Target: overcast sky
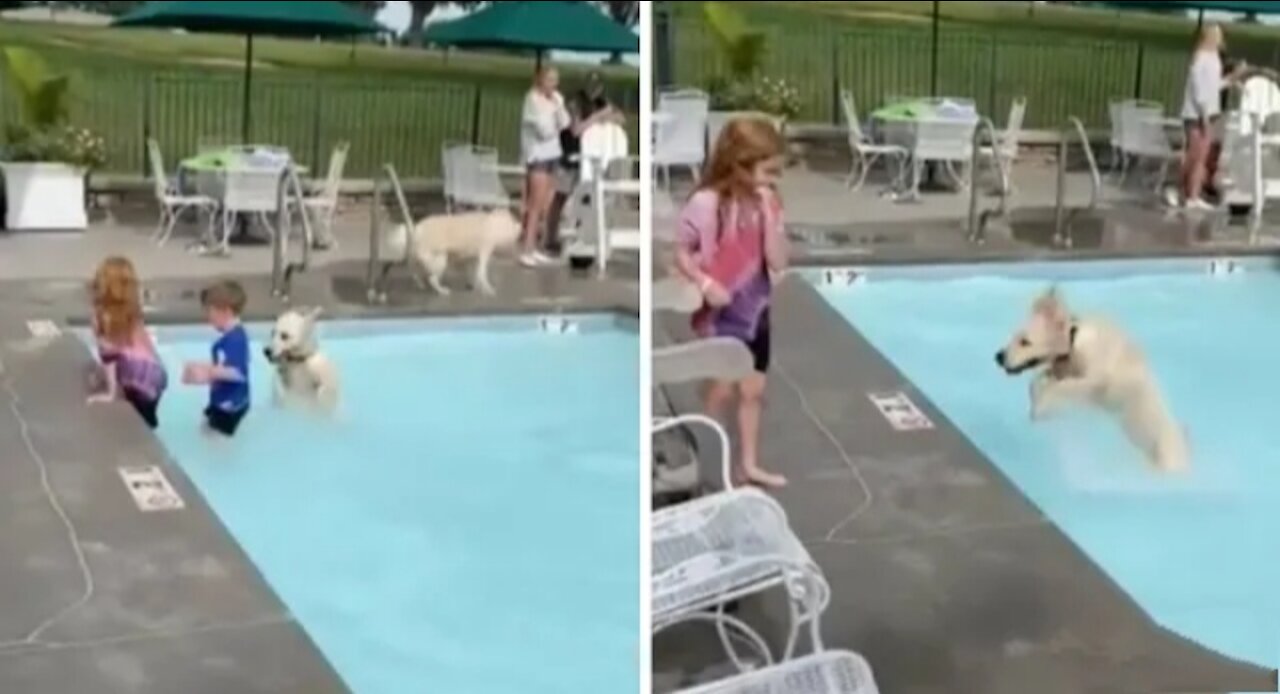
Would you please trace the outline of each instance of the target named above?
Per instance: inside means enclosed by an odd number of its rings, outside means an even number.
[[[387,2],[386,6],[380,13],[378,17],[385,25],[398,31],[403,31],[408,27],[410,16],[409,2],[401,1]],[[605,57],[597,54],[586,54],[556,51],[552,53],[552,60],[566,62],[587,62],[598,63]],[[435,11],[429,21],[436,21],[452,19],[462,15],[463,11],[452,5],[447,5]],[[639,66],[638,55],[624,56],[628,63],[634,66]]]

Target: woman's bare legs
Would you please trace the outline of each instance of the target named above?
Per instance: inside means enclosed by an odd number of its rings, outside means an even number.
[[[530,170],[526,178],[525,219],[522,244],[523,253],[531,253],[537,249],[542,230],[554,192],[554,180],[548,172],[541,170]]]
[[[1208,162],[1212,141],[1208,126],[1196,125],[1188,128],[1185,160],[1184,199],[1189,202],[1202,199],[1205,180],[1208,173]]]
[[[768,472],[759,466],[758,448],[761,411],[766,384],[766,376],[762,373],[754,373],[739,383],[739,407],[738,411],[740,443],[742,456],[741,471],[747,482],[766,488],[780,488],[786,486],[787,481],[784,476]]]

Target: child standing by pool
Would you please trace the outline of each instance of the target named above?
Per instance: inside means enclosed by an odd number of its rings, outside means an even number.
[[[246,303],[245,291],[235,281],[224,281],[205,289],[201,294],[201,300],[208,322],[220,335],[213,345],[211,362],[205,363],[190,363],[185,366],[183,380],[187,385],[208,385],[210,389],[210,401],[204,413],[208,428],[225,436],[233,436],[250,407],[249,366],[249,340],[240,318]]]
[[[730,122],[719,135],[702,182],[679,216],[677,270],[700,288],[705,306],[695,314],[693,327],[702,337],[727,336],[742,341],[752,353],[756,373],[739,382],[713,382],[706,392],[706,411],[718,419],[737,391],[741,464],[735,475],[737,482],[776,488],[785,486],[787,480],[758,466],[759,423],[771,349],[769,309],[773,275],[785,270],[788,253],[776,183],[782,167],[783,141],[775,125],[763,119],[745,118]]]
[[[151,429],[157,428],[159,402],[167,384],[167,374],[144,324],[139,280],[131,262],[123,257],[112,257],[105,260],[97,270],[91,286],[93,307],[92,326],[106,382],[106,391],[89,397],[89,403],[111,402],[121,398],[130,403]]]

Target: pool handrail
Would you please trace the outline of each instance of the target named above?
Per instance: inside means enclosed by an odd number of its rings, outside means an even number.
[[[1078,137],[1086,157],[1090,172],[1091,191],[1089,205],[1083,211],[1092,213],[1097,209],[1101,193],[1101,175],[1085,128],[1081,119],[1071,115],[1060,134],[1056,183],[1053,241],[1055,245],[1067,248],[1073,247],[1074,243],[1069,216],[1065,201],[1066,171],[1070,140],[1073,135]]]
[[[291,162],[286,165],[284,172],[285,182],[279,187],[278,208],[281,221],[275,234],[272,235],[272,280],[271,285],[273,295],[288,301],[291,291],[291,281],[295,272],[305,271],[309,268],[313,239],[313,233],[303,200],[305,199],[305,192],[297,173],[297,169]],[[292,218],[289,193],[297,203],[303,229],[303,235],[301,257],[298,262],[287,262],[287,252],[288,238],[292,230]]]
[[[403,258],[384,261],[381,257],[383,239],[381,225],[381,214],[385,187],[389,186],[396,199],[406,233],[411,233],[413,218],[397,172],[393,164],[385,163],[378,178],[374,181],[371,211],[369,244],[370,252],[366,278],[366,296],[369,304],[386,303],[388,298],[385,284],[387,276],[393,267],[407,263],[409,256],[409,242],[406,236],[406,252]]]
[[[970,166],[971,178],[976,171],[984,152],[982,145],[982,136],[985,132],[990,138],[993,162],[1000,178],[998,192],[999,206],[993,210],[978,211],[979,201],[978,185],[975,179],[970,181],[970,195],[967,228],[969,242],[981,244],[985,241],[985,227],[991,215],[1004,216],[1007,212],[1007,200],[1010,188],[1006,167],[1001,160],[1002,155],[999,137],[992,118],[982,116],[973,132],[971,147],[972,152]]]

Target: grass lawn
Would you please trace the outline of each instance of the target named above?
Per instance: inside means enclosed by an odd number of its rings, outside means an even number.
[[[1069,116],[1081,117],[1092,127],[1106,127],[1109,100],[1137,96],[1175,105],[1180,97],[1195,24],[1188,16],[1013,2],[966,2],[950,0],[941,3],[937,79],[939,95],[976,98],[981,110],[1002,124],[1013,97],[1028,96],[1027,124],[1031,127],[1060,128]],[[801,120],[837,121],[837,93],[841,87],[852,90],[864,114],[892,96],[929,95],[933,83],[932,1],[792,2],[737,3],[752,24],[770,34],[766,72],[794,83],[806,98]],[[702,86],[718,69],[719,57],[702,21],[700,3],[668,3],[674,13],[675,82]],[[1228,27],[1229,51],[1255,64],[1280,65],[1280,30],[1262,25],[1233,24]]]
[[[418,50],[365,43],[303,41],[257,37],[255,43],[252,140],[286,146],[314,170],[322,170],[332,146],[343,139],[353,143],[347,170],[351,176],[371,176],[383,163],[392,162],[405,177],[439,176],[441,144],[472,139],[499,148],[508,161],[517,155],[519,109],[533,69],[532,57]],[[20,45],[39,50],[52,64],[75,75],[73,119],[102,133],[108,141],[111,172],[142,173],[146,137],[157,138],[171,168],[176,160],[193,154],[201,138],[239,139],[245,46],[243,37],[12,22],[0,22],[0,45]],[[634,113],[638,100],[638,73],[633,67],[609,66],[604,71],[615,99]],[[17,117],[17,107],[4,85],[0,87],[0,115],[6,123]],[[588,67],[568,64],[562,67],[564,86],[571,90]]]

